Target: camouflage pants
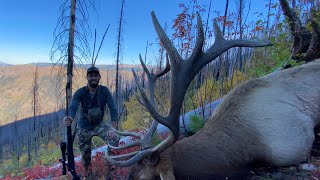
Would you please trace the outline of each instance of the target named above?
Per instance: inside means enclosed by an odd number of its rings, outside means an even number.
[[[82,156],[82,162],[85,167],[87,167],[90,165],[91,161],[91,146],[92,138],[93,136],[97,136],[103,139],[106,143],[110,143],[111,145],[115,145],[119,140],[120,137],[118,135],[117,137],[113,139],[107,135],[108,130],[110,130],[110,126],[107,124],[103,122],[101,123],[93,129],[88,129],[78,128],[78,132],[77,134],[79,138],[79,148],[81,152]]]

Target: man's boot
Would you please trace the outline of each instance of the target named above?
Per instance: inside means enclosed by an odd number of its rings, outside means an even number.
[[[91,161],[91,153],[86,153],[82,155],[82,163],[84,167],[86,172],[85,173],[87,177],[88,177],[92,176],[92,172]]]

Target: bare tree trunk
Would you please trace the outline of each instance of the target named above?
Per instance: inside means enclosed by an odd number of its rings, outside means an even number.
[[[223,24],[224,22],[223,26],[223,30],[222,31],[224,36],[225,32],[225,25],[227,20],[227,16],[228,10],[229,0],[226,0],[226,3],[224,15],[225,18]]]
[[[130,92],[129,87],[129,83],[127,82],[125,86],[125,102],[129,102],[130,98],[130,93],[129,90]],[[128,113],[127,112],[127,107],[124,107],[124,120],[127,120]]]
[[[106,83],[107,87],[110,87],[110,80],[109,71],[106,71]]]
[[[16,135],[14,142],[12,143],[14,148],[13,152],[15,153],[16,157],[17,164],[19,165],[20,158],[21,154],[21,148],[22,144],[20,142],[20,136],[18,130],[17,123],[18,117],[16,114],[15,117],[16,115],[15,119],[16,119],[14,123],[14,131]]]
[[[224,87],[223,89],[224,83],[224,70],[223,66],[224,66],[223,56],[221,54],[219,57],[219,77],[218,77],[220,81],[220,90],[219,95],[221,98],[224,94]],[[228,11],[229,4],[229,0],[226,0],[226,4],[225,8],[224,17],[225,17],[223,23],[223,31],[222,29],[223,36],[225,35],[225,31]],[[228,53],[228,52],[229,51],[225,52]]]
[[[239,27],[240,35],[239,39],[242,40],[243,38],[243,24],[242,26],[243,18],[242,20],[243,16],[242,18],[243,10],[244,6],[242,5],[244,4],[243,0],[239,0]],[[242,70],[243,68],[243,64],[242,51],[242,47],[239,47],[238,58],[236,59],[239,59],[239,69]]]
[[[90,50],[90,46],[87,40],[87,36],[90,35],[90,28],[88,22],[89,17],[88,13],[88,9],[92,7],[94,8],[94,3],[88,3],[83,0],[72,0],[68,1],[64,1],[60,8],[61,14],[54,32],[54,41],[50,53],[50,58],[53,62],[57,63],[61,63],[61,69],[59,73],[60,77],[65,77],[65,71],[63,65],[67,64],[66,71],[67,76],[65,90],[65,106],[61,108],[65,108],[65,115],[68,116],[69,114],[68,108],[72,98],[73,74],[74,65],[77,63],[82,63],[89,60],[91,55]],[[66,144],[66,148],[68,165],[68,170],[72,175],[74,179],[78,178],[75,169],[73,146],[74,136],[76,134],[72,134],[72,126],[66,126],[64,133],[64,142],[60,143],[63,145]],[[75,119],[74,128],[74,132],[76,132],[77,122]],[[76,20],[80,22],[79,26],[75,26]],[[76,47],[78,51],[74,51],[74,47]],[[76,15],[77,11],[79,13],[78,18]],[[52,133],[51,128],[48,133]],[[56,105],[59,107],[59,104]]]
[[[71,6],[69,5],[69,1],[65,1],[60,8],[62,12],[57,25],[54,32],[54,41],[50,53],[50,58],[53,62],[62,64],[67,63],[67,75],[66,98],[68,103],[71,99],[72,95],[72,86],[73,68],[75,60],[76,59],[78,63],[82,63],[84,59],[87,60],[90,58],[90,47],[88,42],[86,38],[89,31],[90,31],[88,23],[88,14],[87,9],[89,8],[87,3],[84,2],[84,0],[70,0]],[[78,27],[76,35],[75,33],[75,25],[76,18],[82,23]],[[78,47],[79,51],[74,52],[75,40],[77,38]],[[59,90],[61,80],[57,80],[57,90]],[[76,11],[79,11],[79,18],[76,17]],[[59,73],[59,77],[63,77],[61,79],[66,75]],[[57,95],[57,99],[60,97],[59,92]],[[80,8],[76,8],[77,2]],[[69,24],[69,28],[66,27],[66,24]],[[70,13],[66,10],[70,8]],[[91,7],[94,4],[89,3]],[[59,107],[58,103],[56,107]],[[63,72],[62,70],[59,72]]]
[[[3,161],[3,146],[1,146],[0,149],[0,162],[2,165]]]
[[[75,21],[76,15],[75,17],[76,7],[76,0],[71,0],[71,5],[69,30],[68,41],[68,48],[67,53],[68,51],[67,58],[68,56],[67,63],[67,75],[66,94],[66,113],[67,117],[69,115],[68,108],[72,98],[72,80],[73,76],[74,56],[74,43],[75,25]],[[68,142],[68,134],[67,136],[66,134],[65,139],[68,143],[68,146],[72,146],[73,140],[72,142]]]
[[[119,74],[118,89],[119,87],[118,102],[119,103],[118,106],[119,106],[118,113],[119,111],[118,116],[119,116],[118,118],[120,119],[122,111],[121,113],[121,111],[123,103],[122,91],[123,87],[122,89],[123,79],[122,74]],[[119,123],[121,123],[120,121]]]
[[[76,8],[76,0],[71,0],[71,5],[69,25],[68,46],[68,53],[67,74],[66,95],[66,113],[67,117],[69,114],[68,108],[72,98],[72,81],[73,75],[74,55],[74,43],[75,35],[74,37],[75,32]],[[73,150],[73,141],[74,141],[72,132],[72,128],[71,126],[67,126],[66,134],[65,139],[67,143],[67,151],[68,157],[67,155],[68,163],[68,168],[74,178],[78,176],[76,174],[75,171],[75,166]]]
[[[270,20],[271,4],[271,1],[273,0],[269,0],[268,7],[267,19],[265,31],[266,37],[270,37],[271,33],[269,31],[268,33]]]
[[[119,82],[119,66],[121,62],[120,61],[120,54],[122,51],[122,44],[123,22],[124,8],[125,0],[122,0],[121,7],[119,22],[118,32],[117,39],[117,51],[116,68],[116,81],[115,94],[115,100],[116,106],[118,110],[118,115],[120,112],[119,113],[120,109],[119,103],[120,103],[119,95],[120,91]],[[119,124],[118,125],[119,127]],[[118,130],[118,127],[117,128]]]
[[[74,42],[75,36],[74,38],[75,30],[75,21],[76,15],[75,17],[76,9],[76,0],[72,0],[71,3],[70,19],[68,41],[68,50],[67,69],[67,75],[66,94],[66,115],[69,115],[68,108],[72,98],[72,81],[73,75],[74,57]],[[71,145],[72,147],[73,140],[72,142],[68,142],[69,147]],[[68,139],[67,137],[64,139]]]
[[[28,164],[30,164],[32,160],[32,155],[31,154],[32,148],[31,137],[28,137],[27,142],[27,154],[28,158],[27,156],[28,160],[27,158]]]
[[[295,11],[296,1],[294,0],[292,0],[292,10]]]
[[[287,0],[280,0],[280,4],[282,8],[284,15],[288,17],[288,22],[290,29],[291,33],[293,37],[292,56],[293,59],[299,59],[302,53],[304,53],[308,50],[311,40],[311,34],[302,24],[299,17],[297,15],[290,7]]]
[[[73,72],[74,58],[73,60],[74,52],[74,41],[75,23],[75,14],[76,4],[76,0],[72,0],[71,3],[70,22],[69,38],[68,45],[68,55],[67,74],[67,79],[66,94],[67,102],[69,102],[71,101],[72,95],[72,82]],[[70,103],[66,103],[68,104]]]
[[[32,95],[33,99],[32,100],[33,121],[33,130],[31,136],[33,136],[33,147],[35,155],[36,156],[38,156],[39,152],[39,142],[37,131],[38,131],[37,127],[37,123],[36,118],[39,113],[39,83],[38,70],[38,66],[36,66],[35,69],[33,80],[33,84]],[[31,162],[31,156],[29,157],[28,155],[28,161]]]
[[[4,143],[3,145],[1,141],[0,143],[0,164],[4,163],[3,162],[3,151]],[[2,129],[0,124],[0,137],[1,137],[5,136],[2,134]]]
[[[147,64],[146,60],[148,51],[148,40],[147,42],[145,52],[144,63]],[[142,80],[142,87],[145,88],[145,73],[140,74],[142,75],[141,82]]]

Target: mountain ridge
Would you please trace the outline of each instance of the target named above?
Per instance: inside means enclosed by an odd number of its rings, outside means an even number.
[[[0,62],[0,66],[12,66],[12,64],[5,63],[1,61]]]
[[[66,64],[59,63],[43,62],[39,62],[37,63],[35,62],[23,64],[13,64],[5,63],[1,61],[0,62],[0,66],[18,66],[31,65],[41,67],[45,67],[62,66],[66,66]],[[116,65],[112,64],[99,64],[94,66],[100,68],[109,69],[113,69],[111,68],[116,67]],[[133,68],[140,67],[140,65],[128,64],[122,64],[121,63],[120,68]],[[87,68],[91,66],[91,64],[75,64],[75,67],[82,67]]]

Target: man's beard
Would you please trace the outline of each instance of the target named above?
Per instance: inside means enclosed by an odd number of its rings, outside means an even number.
[[[99,82],[100,81],[93,82],[95,81],[89,81],[89,86],[93,88],[96,88],[98,86]]]

